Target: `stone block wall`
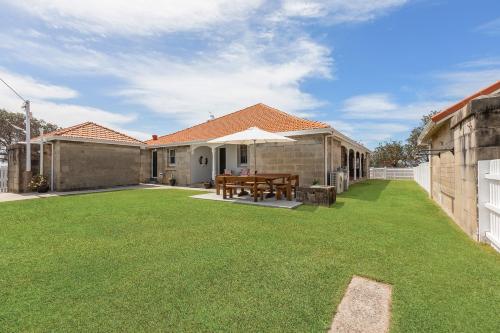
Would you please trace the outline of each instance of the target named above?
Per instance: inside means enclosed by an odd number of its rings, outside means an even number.
[[[140,182],[145,183],[149,181],[150,181],[151,176],[152,158],[151,154],[152,151],[148,149],[141,149],[140,154]]]
[[[25,159],[25,145],[21,144],[16,144],[8,147],[8,192],[20,193],[26,191],[22,184],[26,181],[23,179],[24,175],[23,172],[26,166]]]
[[[26,173],[26,160],[25,158],[26,148],[25,144],[13,144],[8,149],[8,192],[19,193],[28,192],[32,191],[27,186],[31,180],[31,175],[38,175],[40,172],[40,144],[32,144],[31,147],[32,156],[31,161],[31,173]],[[44,144],[44,154],[43,173],[50,185],[51,171],[51,144]]]
[[[104,188],[115,186],[139,184],[140,180],[140,147],[66,141],[56,141],[54,145],[55,151],[55,189],[58,191],[66,191],[70,190]]]
[[[487,160],[500,158],[500,96],[486,96],[474,100],[457,112],[433,135],[431,149],[454,148],[454,153],[444,152],[431,158],[431,196],[454,220],[471,238],[477,239],[478,224],[477,203],[477,160]]]
[[[324,135],[309,135],[303,136],[291,137],[297,141],[289,143],[276,143],[258,144],[256,149],[257,159],[257,170],[261,173],[290,173],[299,175],[301,185],[311,185],[314,180],[318,180],[320,184],[324,184],[324,172],[325,168],[324,151]],[[252,173],[253,171],[253,149],[249,149],[249,158]]]
[[[191,154],[189,146],[177,146],[175,147],[171,147],[158,149],[158,172],[163,173],[163,177],[161,179],[162,184],[163,183],[167,185],[171,174],[175,177],[177,185],[184,186],[191,184]],[[175,149],[176,153],[176,161],[175,165],[170,165],[168,162],[168,149]]]

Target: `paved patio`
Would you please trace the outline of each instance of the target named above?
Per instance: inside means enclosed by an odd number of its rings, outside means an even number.
[[[192,195],[191,198],[207,200],[220,201],[232,203],[245,204],[258,206],[279,208],[283,208],[292,209],[302,205],[302,203],[294,200],[290,201],[284,200],[278,200],[274,197],[270,198],[265,198],[264,201],[260,201],[255,202],[251,196],[247,195],[240,197],[236,197],[236,196],[231,199],[223,199],[222,195],[218,195],[215,193],[205,193],[207,194]]]

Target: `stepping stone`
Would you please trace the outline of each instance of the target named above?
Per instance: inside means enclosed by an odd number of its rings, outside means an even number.
[[[391,304],[392,286],[362,277],[354,276],[351,281],[343,298],[337,309],[329,332],[346,333],[380,333],[389,331]]]

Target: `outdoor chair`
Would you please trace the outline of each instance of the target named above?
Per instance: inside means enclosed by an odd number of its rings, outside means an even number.
[[[291,192],[293,192],[293,198],[296,198],[296,193],[297,189],[299,186],[299,176],[297,175],[293,175],[289,177],[288,176],[285,183],[275,184],[276,192],[276,199],[280,201],[284,193],[285,195],[286,193],[287,200],[291,200],[292,199]]]

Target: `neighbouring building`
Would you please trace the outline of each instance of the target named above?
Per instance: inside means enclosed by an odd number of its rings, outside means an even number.
[[[433,116],[421,135],[419,139],[420,143],[428,146],[431,181],[430,195],[454,220],[472,239],[480,240],[478,225],[478,161],[500,159],[500,80],[494,84],[474,94]]]
[[[122,185],[138,184],[140,180],[140,172],[144,161],[140,158],[146,156],[146,144],[139,140],[91,122],[81,124],[49,133],[43,136],[43,154],[40,153],[40,146],[41,138],[33,138],[32,145],[32,168],[31,172],[26,173],[25,144],[21,143],[13,145],[8,148],[8,192],[26,192],[32,174],[39,174],[41,167],[43,174],[48,180],[52,190],[62,191],[103,188]]]
[[[9,166],[9,192],[24,192],[29,178],[40,171],[40,156],[43,156],[43,173],[49,180],[52,190],[61,191],[100,188],[154,181],[167,184],[170,178],[175,178],[178,185],[191,186],[212,180],[219,174],[229,171],[237,176],[244,168],[253,173],[253,149],[242,145],[220,145],[207,143],[213,139],[254,127],[293,138],[296,142],[257,144],[257,171],[261,173],[293,173],[299,175],[301,184],[329,184],[332,173],[343,170],[349,175],[348,183],[367,178],[370,152],[367,148],[324,123],[299,118],[263,104],[258,104],[171,134],[160,136],[154,135],[151,140],[144,142],[102,126],[88,122],[46,134],[43,138],[44,144],[43,155],[39,150],[41,138],[32,139],[32,173],[25,173],[25,144],[12,145],[8,150]]]

